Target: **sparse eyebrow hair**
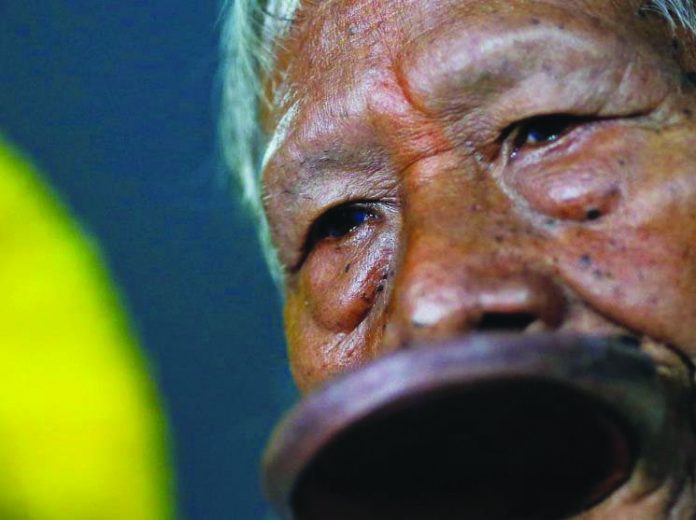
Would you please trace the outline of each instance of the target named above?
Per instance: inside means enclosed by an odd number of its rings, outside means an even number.
[[[263,196],[260,176],[264,157],[269,140],[262,130],[259,121],[262,106],[269,106],[272,101],[266,98],[261,83],[261,78],[270,74],[274,68],[275,44],[289,29],[302,0],[223,0],[221,15],[223,26],[221,33],[221,113],[219,121],[219,139],[225,164],[231,174],[236,177],[241,188],[241,197],[256,221],[259,239],[273,278],[278,285],[282,284],[284,275],[270,237],[268,222],[263,207]],[[682,26],[696,36],[696,0],[649,0],[643,10],[661,13],[673,27]]]

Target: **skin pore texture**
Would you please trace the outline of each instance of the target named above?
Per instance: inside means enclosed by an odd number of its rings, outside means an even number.
[[[671,29],[662,18],[641,8],[644,2],[628,0],[437,0],[332,0],[305,3],[278,49],[276,75],[265,79],[276,103],[263,117],[264,128],[274,138],[264,168],[265,207],[279,258],[286,271],[286,321],[292,371],[301,390],[308,391],[341,373],[398,349],[493,329],[517,332],[554,331],[627,336],[654,359],[662,375],[673,385],[675,397],[664,445],[640,461],[631,479],[616,493],[578,518],[691,518],[696,507],[693,384],[696,343],[696,42],[684,31]]]

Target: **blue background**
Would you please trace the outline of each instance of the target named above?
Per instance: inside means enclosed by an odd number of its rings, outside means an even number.
[[[0,132],[29,153],[86,227],[99,238],[116,281],[120,284],[164,400],[172,433],[180,512],[185,519],[262,519],[266,509],[258,487],[258,460],[268,431],[277,418],[296,398],[286,367],[278,296],[259,255],[251,222],[233,202],[233,189],[222,172],[215,144],[218,7],[216,0],[190,1],[164,0],[108,2],[93,0],[0,0]]]

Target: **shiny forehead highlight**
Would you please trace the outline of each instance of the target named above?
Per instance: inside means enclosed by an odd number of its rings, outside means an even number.
[[[219,130],[222,151],[227,168],[238,180],[242,199],[256,220],[260,241],[274,280],[280,284],[283,279],[283,273],[270,237],[268,223],[263,207],[263,195],[260,176],[268,139],[260,127],[260,113],[263,106],[269,107],[273,100],[268,98],[262,87],[261,78],[269,75],[273,71],[276,43],[291,26],[293,17],[302,0],[224,0],[222,15],[224,22],[221,38],[221,64],[222,94]],[[674,27],[683,26],[696,36],[696,0],[653,0],[646,2],[645,9],[660,13]]]

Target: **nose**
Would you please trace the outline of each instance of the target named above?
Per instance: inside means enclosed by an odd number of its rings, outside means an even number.
[[[421,161],[404,175],[403,189],[407,209],[403,224],[402,248],[391,290],[383,340],[384,352],[415,343],[422,344],[441,341],[477,331],[521,332],[554,330],[563,322],[566,306],[563,290],[554,280],[553,269],[554,263],[543,236],[528,220],[524,213],[489,172],[480,170],[475,160],[455,151]]]
[[[553,330],[562,322],[566,305],[562,291],[549,274],[525,264],[521,259],[502,256],[494,251],[487,253],[458,252],[449,246],[439,247],[430,243],[412,246],[396,281],[385,337],[385,347],[392,349],[401,346],[442,341],[452,337],[478,331],[493,332],[519,332]]]

